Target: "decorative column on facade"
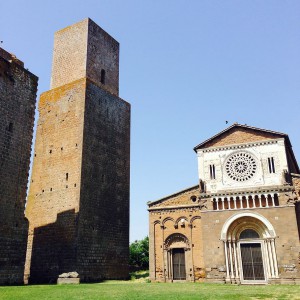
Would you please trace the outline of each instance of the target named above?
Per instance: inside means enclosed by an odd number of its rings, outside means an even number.
[[[155,280],[156,278],[156,261],[155,257],[156,249],[155,240],[156,242],[155,235],[155,227],[157,223],[155,222],[150,226],[149,227],[149,238],[150,236],[149,243],[149,272],[150,278]]]
[[[232,248],[232,242],[231,240],[228,242],[229,246],[230,262],[230,267],[231,279],[235,279],[234,278],[233,261]]]
[[[162,233],[162,260],[163,276],[165,282],[166,280],[166,272],[165,259],[164,255],[165,249],[164,232],[164,224],[161,225]]]
[[[266,205],[267,209],[269,207],[268,200],[268,195],[267,194],[263,195],[265,196]]]
[[[230,282],[229,268],[228,257],[227,245],[227,241],[223,241],[224,243],[225,260],[226,264],[226,282]]]
[[[239,281],[239,274],[238,267],[237,252],[236,242],[237,241],[233,240],[233,249],[234,253],[235,267],[235,274],[236,282]]]
[[[227,201],[228,209],[231,209],[230,202],[230,197],[227,197],[226,199]]]
[[[246,195],[245,198],[246,198],[247,208],[249,208],[249,195]]]
[[[273,256],[272,250],[271,247],[270,240],[267,240],[267,244],[269,256],[270,260],[269,260],[271,271],[271,278],[274,278],[275,276],[274,271]]]
[[[234,209],[237,209],[236,201],[237,201],[236,197],[233,197],[234,207]]]
[[[223,197],[221,198],[222,204],[222,210],[224,210],[225,209],[224,204],[224,198]]]
[[[243,206],[243,197],[239,197],[240,203],[240,207],[242,210]]]
[[[271,245],[272,253],[274,268],[275,277],[278,278],[278,267],[276,255],[275,244],[275,239],[271,239]]]
[[[261,202],[262,198],[262,195],[258,195],[259,203],[259,207],[262,207],[262,200]]]
[[[264,240],[265,251],[266,257],[266,263],[268,278],[271,278],[270,261],[270,258],[267,244],[267,240]]]
[[[191,222],[188,226],[190,227],[190,240],[189,238],[190,242],[191,256],[192,263],[191,266],[192,278],[189,279],[192,281],[194,281],[195,276],[194,271],[194,264],[193,249],[192,231],[193,226]]]
[[[271,196],[272,202],[272,206],[275,207],[275,203],[274,198],[275,195],[273,194],[269,195]]]

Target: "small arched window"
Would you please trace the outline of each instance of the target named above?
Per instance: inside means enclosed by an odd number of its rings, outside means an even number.
[[[244,239],[259,238],[259,234],[256,231],[252,229],[245,229],[245,230],[241,232],[240,237],[240,239]]]

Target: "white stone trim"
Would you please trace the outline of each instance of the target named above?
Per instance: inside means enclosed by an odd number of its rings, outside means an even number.
[[[255,212],[243,212],[235,214],[227,219],[224,224],[221,231],[221,240],[226,241],[227,237],[227,232],[231,224],[236,220],[243,217],[251,217],[255,218],[259,220],[266,226],[271,237],[275,238],[276,236],[274,228],[270,222],[263,216]]]

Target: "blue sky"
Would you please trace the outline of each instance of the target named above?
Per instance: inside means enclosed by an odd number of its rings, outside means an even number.
[[[120,97],[132,104],[131,177],[131,241],[142,238],[148,234],[148,216],[146,202],[154,200],[188,187],[197,184],[197,163],[193,147],[235,122],[288,133],[292,142],[296,158],[300,159],[300,132],[299,128],[300,102],[300,1],[269,0],[225,1],[209,0],[205,1],[157,0],[148,1],[128,0],[87,0],[41,1],[33,0],[23,1],[12,0],[0,2],[0,34],[1,46],[25,62],[26,67],[39,77],[39,93],[49,90],[54,32],[83,19],[89,17],[121,43],[120,68]]]

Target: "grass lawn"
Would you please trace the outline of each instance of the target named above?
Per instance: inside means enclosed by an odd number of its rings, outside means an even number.
[[[70,300],[74,299],[78,300],[85,299],[89,300],[98,299],[138,299],[142,300],[153,299],[173,299],[171,300],[184,299],[188,300],[197,299],[268,299],[287,299],[289,300],[300,299],[300,286],[291,285],[261,286],[239,286],[219,284],[187,283],[150,283],[130,281],[107,281],[102,283],[92,284],[68,285],[38,285],[26,286],[0,287],[0,299],[11,300],[23,299],[30,300],[40,300],[45,299],[50,300],[63,299]]]

